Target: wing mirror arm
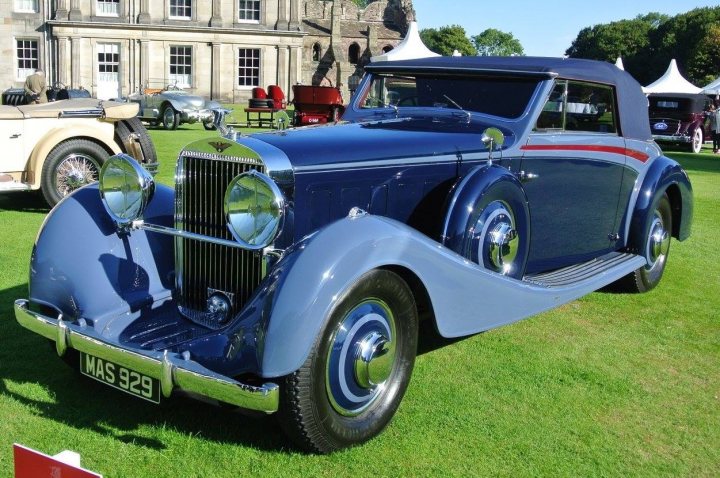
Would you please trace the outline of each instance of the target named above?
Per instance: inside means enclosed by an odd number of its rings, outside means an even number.
[[[482,133],[481,140],[484,145],[488,147],[488,165],[491,165],[492,163],[493,152],[496,148],[501,149],[504,143],[504,134],[497,128],[492,127],[487,129]]]

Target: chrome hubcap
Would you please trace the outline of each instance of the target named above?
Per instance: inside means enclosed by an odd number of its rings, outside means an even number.
[[[662,262],[668,253],[670,244],[670,236],[668,232],[664,227],[663,220],[659,217],[656,216],[651,226],[647,247],[646,255],[649,267],[653,267],[658,261]]]
[[[478,263],[487,267],[491,270],[506,275],[512,274],[515,270],[516,265],[514,263],[518,253],[519,241],[518,233],[515,227],[514,219],[508,207],[502,201],[495,201],[487,206],[481,214],[474,229],[478,241],[477,246],[477,253]]]
[[[174,121],[174,116],[175,116],[174,112],[171,108],[167,108],[164,112],[164,119],[166,123],[166,124],[171,125]]]
[[[360,386],[368,389],[380,385],[387,380],[390,374],[394,360],[394,352],[391,348],[391,344],[388,338],[377,332],[373,331],[364,338],[360,343],[358,347],[358,354],[355,359],[355,378]]]
[[[395,336],[395,319],[387,304],[377,299],[370,299],[359,304],[347,314],[332,337],[326,365],[326,388],[331,405],[339,413],[345,416],[356,416],[373,404],[385,389],[395,364],[396,351]]]
[[[98,168],[94,162],[89,157],[82,155],[70,155],[61,162],[56,171],[56,189],[61,196],[65,196],[77,189],[98,179]]]

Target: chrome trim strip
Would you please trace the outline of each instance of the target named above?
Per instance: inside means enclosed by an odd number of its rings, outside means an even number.
[[[196,240],[230,247],[256,251],[264,249],[266,245],[254,246],[249,244],[212,237],[164,226],[146,223],[141,220],[132,222],[132,229],[139,229],[174,236],[180,238]]]
[[[449,154],[440,156],[430,156],[392,159],[387,159],[368,161],[362,161],[347,163],[338,163],[298,167],[294,170],[297,173],[311,172],[318,171],[329,171],[374,168],[384,167],[385,168],[401,166],[419,166],[428,164],[451,163],[458,163],[458,158],[457,154]]]
[[[104,342],[90,327],[69,323],[60,317],[54,319],[29,310],[27,299],[18,299],[14,305],[16,319],[20,325],[31,331],[56,342],[58,354],[62,356],[68,347],[107,360],[160,380],[162,394],[168,398],[175,388],[248,409],[271,413],[278,411],[279,401],[279,386],[273,383],[266,383],[261,386],[248,385],[214,372],[191,360],[185,360],[182,355],[155,351],[139,351],[127,349]]]

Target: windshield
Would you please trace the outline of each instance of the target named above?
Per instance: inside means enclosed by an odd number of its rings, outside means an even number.
[[[363,109],[388,107],[397,108],[429,107],[458,109],[511,119],[516,118],[523,114],[540,80],[531,78],[472,77],[405,75],[375,75],[365,95],[361,98],[358,106]]]

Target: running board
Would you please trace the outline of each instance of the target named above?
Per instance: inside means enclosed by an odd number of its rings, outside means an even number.
[[[645,265],[646,261],[643,257],[633,254],[627,253],[613,252],[598,258],[579,264],[544,273],[527,275],[522,280],[537,286],[552,288],[560,288],[569,286],[602,275],[609,274],[613,276],[617,275],[616,280],[628,273],[628,269],[631,271],[636,269]],[[622,271],[622,273],[612,273],[615,271]]]
[[[24,190],[26,191],[31,189],[31,186],[27,184],[15,181],[5,181],[0,183],[0,192],[7,191],[19,191]]]

